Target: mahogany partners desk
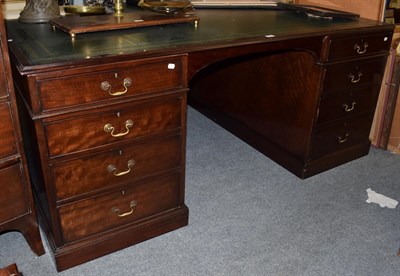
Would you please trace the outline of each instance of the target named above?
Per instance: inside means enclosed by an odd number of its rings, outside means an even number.
[[[74,39],[62,31],[54,30],[47,24],[22,24],[12,20],[7,23],[16,90],[19,97],[19,107],[33,188],[43,225],[53,252],[58,270],[62,270],[178,228],[188,224],[188,210],[184,202],[186,116],[186,95],[193,106],[301,178],[308,177],[367,154],[371,145],[368,137],[394,26],[367,20],[334,21],[310,19],[290,11],[272,10],[218,10],[197,10],[200,21],[198,26],[188,23],[76,35]],[[127,10],[140,14],[139,9]]]

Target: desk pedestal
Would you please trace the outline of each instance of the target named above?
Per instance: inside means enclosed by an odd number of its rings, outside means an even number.
[[[299,177],[306,178],[339,165],[368,154],[370,145],[369,134],[384,64],[385,57],[363,60],[353,60],[332,65],[319,63],[309,51],[288,50],[277,52],[266,52],[228,59],[211,65],[197,74],[192,80],[189,95],[189,104]],[[337,85],[329,84],[335,78],[339,82],[352,82],[341,75],[342,66],[350,75],[354,67],[361,67],[364,78],[372,64],[374,72],[370,74],[370,79],[364,79],[360,85],[356,82],[350,87],[337,88]]]

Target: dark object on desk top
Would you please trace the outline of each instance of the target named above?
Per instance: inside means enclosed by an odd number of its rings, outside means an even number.
[[[155,12],[167,14],[171,14],[190,15],[195,13],[193,7],[193,6],[190,0],[140,0],[138,4],[139,7],[150,10]]]
[[[129,6],[137,6],[139,2],[139,0],[126,0],[126,4]]]
[[[60,15],[59,7],[57,1],[49,0],[27,0],[24,8],[20,13],[19,20],[20,22],[29,23],[44,23],[49,21],[50,19],[59,17]]]
[[[355,19],[360,17],[359,14],[358,14],[347,12],[331,9],[315,6],[301,5],[278,2],[277,7],[281,8],[288,9],[306,14],[309,16],[328,19]]]

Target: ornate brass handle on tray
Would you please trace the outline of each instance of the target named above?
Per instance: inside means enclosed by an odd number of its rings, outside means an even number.
[[[111,123],[107,123],[105,126],[104,124],[104,128],[103,128],[105,132],[110,133],[112,137],[120,137],[125,135],[129,133],[130,129],[133,125],[133,121],[129,119],[125,122],[125,126],[126,130],[127,131],[115,134],[114,131],[115,130]]]
[[[356,101],[353,101],[351,105],[351,108],[348,104],[344,103],[342,106],[346,112],[352,112],[350,111],[354,110],[356,103]]]
[[[116,208],[117,207],[112,207],[111,211],[117,215],[119,217],[124,217],[130,215],[134,212],[134,208],[136,207],[137,203],[135,200],[132,200],[130,203],[130,211],[123,213],[121,213],[120,209]]]
[[[128,169],[124,171],[118,172],[118,170],[115,165],[111,164],[107,166],[107,171],[114,174],[114,176],[118,176],[117,177],[125,175],[129,173],[134,165],[135,165],[135,160],[131,159],[129,161],[128,159],[127,165]]]
[[[116,92],[111,92],[111,88],[112,88],[109,82],[107,81],[103,81],[101,84],[101,88],[103,91],[107,91],[109,95],[114,96],[119,96],[124,94],[127,93],[128,89],[132,84],[132,79],[128,77],[123,80],[124,91]]]
[[[360,46],[358,43],[354,45],[354,49],[357,53],[361,55],[362,54],[366,53],[368,45],[368,43],[364,43],[363,46]]]

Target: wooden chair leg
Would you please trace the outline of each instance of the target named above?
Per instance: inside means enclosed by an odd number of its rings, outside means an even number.
[[[0,276],[17,276],[21,275],[18,270],[17,266],[14,262],[14,264],[8,266],[0,269]]]
[[[38,226],[36,221],[34,217],[30,217],[26,220],[26,224],[30,226],[28,227],[24,227],[20,230],[27,242],[30,247],[35,254],[39,256],[44,254],[45,252],[42,242]]]

